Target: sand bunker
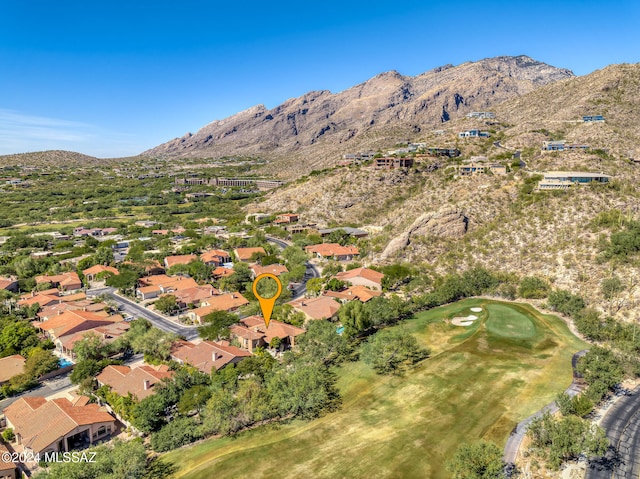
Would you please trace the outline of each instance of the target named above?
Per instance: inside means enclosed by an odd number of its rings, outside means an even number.
[[[473,307],[469,309],[473,312],[482,312],[482,308],[478,307]]]
[[[456,317],[451,319],[451,323],[454,325],[459,326],[468,326],[474,323],[474,321],[478,319],[478,317],[474,315],[470,315],[467,317]]]

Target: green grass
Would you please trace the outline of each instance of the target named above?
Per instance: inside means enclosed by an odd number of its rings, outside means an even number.
[[[523,339],[534,338],[536,335],[536,328],[533,321],[527,315],[515,308],[502,304],[491,304],[487,306],[489,317],[486,323],[487,330],[494,335],[517,339]]]
[[[570,333],[563,321],[556,317],[543,315],[527,305],[472,299],[422,313],[403,325],[432,351],[433,355],[402,377],[379,376],[360,361],[346,364],[337,369],[343,404],[340,410],[310,422],[298,421],[249,431],[232,438],[215,439],[167,454],[164,458],[180,467],[176,477],[205,478],[273,477],[356,478],[443,478],[448,477],[444,464],[460,444],[482,438],[494,441],[502,446],[517,422],[544,406],[571,383],[571,355],[586,345]],[[475,325],[465,328],[453,326],[447,321],[452,317],[469,314],[468,307],[484,307]]]

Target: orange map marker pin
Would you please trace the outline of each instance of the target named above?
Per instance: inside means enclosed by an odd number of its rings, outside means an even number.
[[[282,292],[282,285],[278,277],[271,273],[263,273],[256,277],[253,283],[253,293],[258,300],[262,311],[266,327],[268,328],[273,311],[275,302]],[[278,289],[275,295],[270,298],[265,298],[259,295],[257,289],[257,285],[263,278],[270,278],[275,281]]]

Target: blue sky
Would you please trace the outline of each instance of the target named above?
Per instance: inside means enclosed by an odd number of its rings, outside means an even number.
[[[553,65],[572,69],[579,76],[613,63],[640,62],[640,4],[636,1],[610,2],[582,1],[421,1],[387,2],[326,0],[322,2],[217,2],[213,0],[89,0],[0,0],[0,154],[51,149],[67,149],[101,157],[132,155],[259,103],[270,108],[310,90],[342,91],[381,72],[394,69],[405,75],[415,75],[436,67],[495,56],[524,54]]]

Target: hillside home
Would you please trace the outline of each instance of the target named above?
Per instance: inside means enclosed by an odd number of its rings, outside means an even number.
[[[268,329],[265,325],[264,319],[260,316],[249,316],[230,328],[231,338],[237,340],[241,348],[253,352],[256,348],[268,346],[275,337],[282,339],[280,350],[287,349],[294,346],[296,338],[305,333],[305,330],[276,320],[270,320]]]
[[[292,306],[297,311],[302,312],[307,320],[332,319],[336,316],[340,308],[341,304],[337,301],[331,298],[325,296],[321,296],[316,298],[305,298],[285,303]]]
[[[299,215],[295,214],[281,214],[276,216],[276,218],[274,222],[276,224],[289,224],[298,222],[299,218]]]
[[[254,255],[266,255],[266,251],[261,247],[246,247],[244,248],[238,248],[234,249],[234,253],[238,261],[245,262],[249,262]]]
[[[113,392],[125,398],[129,393],[140,401],[156,392],[155,384],[161,384],[163,380],[170,379],[175,374],[165,365],[152,366],[150,365],[145,365],[133,368],[121,365],[109,365],[95,378],[100,386],[109,386]]]
[[[39,453],[48,452],[62,452],[89,446],[102,439],[107,439],[116,428],[115,418],[96,404],[89,404],[89,398],[85,396],[80,396],[72,401],[65,398],[54,399],[49,401],[42,397],[22,397],[3,410],[8,426],[14,430],[16,444],[23,446],[25,452]]]
[[[229,268],[221,267],[217,267],[211,273],[213,278],[218,279],[227,277],[231,276],[234,272],[234,270]]]
[[[590,147],[588,145],[578,144],[567,144],[565,140],[560,140],[556,141],[544,141],[542,150],[543,152],[554,151],[579,150],[586,150]]]
[[[26,361],[24,357],[18,354],[10,356],[0,358],[0,386],[9,381],[13,377],[23,373],[24,371],[24,366]]]
[[[544,179],[540,181],[537,188],[540,190],[551,190],[566,189],[575,184],[588,184],[593,182],[602,183],[607,183],[612,177],[603,173],[551,171],[544,173]]]
[[[382,286],[381,284],[384,274],[368,268],[360,267],[362,268],[357,268],[347,271],[337,273],[334,277],[339,280],[350,284],[354,286],[358,285],[366,287],[376,291],[382,291]]]
[[[489,132],[476,129],[472,129],[470,130],[466,130],[459,133],[458,136],[460,138],[489,138],[490,136]]]
[[[337,227],[335,228],[331,228],[319,229],[318,232],[322,238],[329,235],[335,231],[341,230],[353,237],[358,238],[366,238],[370,234],[366,231],[361,229],[349,227]]]
[[[442,156],[451,157],[456,157],[460,156],[461,152],[456,148],[429,147],[425,150],[429,155],[438,157]]]
[[[605,118],[601,115],[588,115],[582,117],[583,122],[587,123],[591,123],[596,122],[601,123],[605,122]]]
[[[374,167],[377,169],[409,168],[412,167],[414,163],[414,158],[404,158],[386,157],[381,158],[375,158],[374,163]]]
[[[351,245],[343,246],[336,243],[323,243],[318,245],[306,246],[305,251],[313,256],[320,258],[332,259],[338,261],[348,261],[352,260],[359,255],[359,251],[357,247]]]
[[[226,341],[215,342],[206,340],[197,344],[181,340],[174,342],[170,358],[182,364],[186,363],[195,367],[206,374],[210,374],[213,369],[218,370],[229,364],[233,364],[238,362],[247,357],[253,356],[250,352],[241,349],[231,345]]]
[[[188,311],[187,316],[193,321],[202,324],[205,317],[215,311],[224,311],[231,312],[235,311],[240,307],[249,303],[250,302],[239,293],[229,293],[216,296],[202,302],[201,307]]]
[[[467,118],[486,119],[494,119],[496,115],[492,112],[471,112],[466,115]]]
[[[305,224],[293,224],[284,226],[285,230],[292,235],[304,233],[305,234],[316,234],[318,230],[317,229],[317,224],[313,223],[309,223]]]

